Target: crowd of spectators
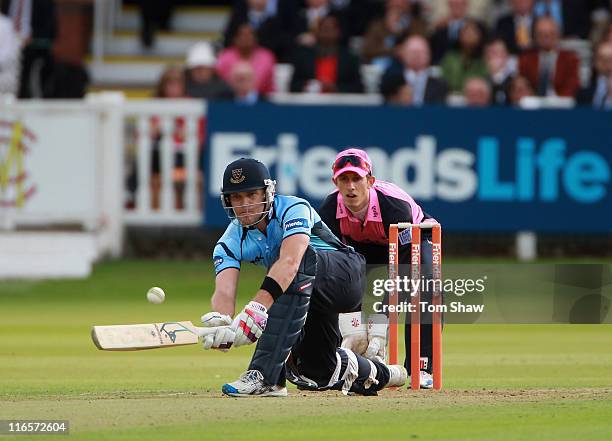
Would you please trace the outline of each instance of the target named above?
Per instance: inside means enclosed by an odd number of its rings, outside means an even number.
[[[288,88],[291,93],[362,93],[366,90],[361,69],[364,65],[373,66],[379,74],[378,91],[389,104],[417,106],[448,103],[453,97],[470,106],[515,105],[525,96],[574,98],[580,104],[603,108],[612,108],[612,0],[236,0],[219,47],[204,42],[194,46],[187,57],[186,91],[189,96],[213,99],[234,99],[247,103],[257,102],[276,91],[274,70],[279,63],[290,65],[292,73]]]

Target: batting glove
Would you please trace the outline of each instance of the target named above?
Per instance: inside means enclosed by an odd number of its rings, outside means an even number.
[[[362,320],[362,312],[354,312],[352,313],[347,313],[339,314],[339,327],[343,338],[341,346],[343,348],[349,349],[359,355],[363,355],[368,346],[368,341],[366,325]]]
[[[213,328],[217,327],[218,328],[214,334],[210,334],[203,337],[203,349],[217,349],[226,352],[233,344],[235,336],[235,331],[228,326],[232,324],[232,320],[230,316],[221,314],[217,312],[210,312],[203,315],[201,319],[204,327]]]
[[[388,325],[388,317],[383,314],[370,314],[368,317],[367,329],[368,339],[368,346],[364,356],[369,359],[374,359],[378,357],[384,361],[386,354],[386,344]]]
[[[262,334],[266,326],[268,316],[266,307],[259,303],[251,300],[234,320],[231,327],[235,332],[234,346],[240,346],[254,343]]]

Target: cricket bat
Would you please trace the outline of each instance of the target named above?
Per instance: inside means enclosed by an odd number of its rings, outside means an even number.
[[[215,332],[217,328],[198,327],[193,325],[191,321],[181,321],[179,322],[169,322],[146,324],[112,325],[108,326],[93,326],[91,333],[93,342],[100,350],[121,351],[129,351],[161,348],[197,344],[199,338]]]

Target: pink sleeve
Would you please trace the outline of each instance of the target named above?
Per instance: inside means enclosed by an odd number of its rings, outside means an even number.
[[[260,92],[264,94],[268,94],[274,91],[274,79],[275,61],[275,57],[272,52],[268,50],[264,50],[260,59],[261,63],[261,72],[262,72]]]
[[[221,78],[227,82],[229,80],[232,66],[235,62],[235,58],[228,48],[227,50],[222,51],[218,58],[216,69],[218,74]]]

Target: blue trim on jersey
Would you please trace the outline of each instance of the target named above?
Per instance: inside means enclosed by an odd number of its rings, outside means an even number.
[[[223,270],[232,267],[240,269],[241,262],[249,262],[269,268],[279,258],[281,244],[284,239],[296,234],[307,234],[310,238],[310,244],[316,249],[333,250],[337,248],[311,232],[313,226],[321,221],[320,217],[306,200],[292,196],[276,195],[274,199],[274,214],[268,218],[268,223],[265,234],[255,228],[245,229],[241,226],[231,222],[215,247],[213,253],[213,259],[216,263],[215,270],[217,274]]]

